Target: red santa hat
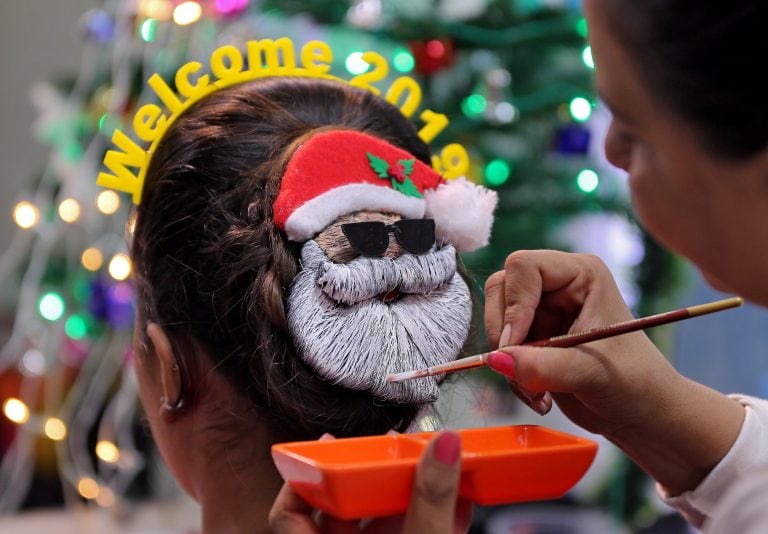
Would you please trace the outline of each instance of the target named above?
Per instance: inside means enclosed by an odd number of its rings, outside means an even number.
[[[291,241],[303,242],[320,232],[339,217],[357,211],[372,211],[393,212],[410,219],[431,218],[435,220],[437,238],[441,242],[452,243],[459,251],[471,251],[487,244],[497,201],[497,193],[463,179],[445,180],[430,167],[407,152],[383,140],[357,131],[337,130],[316,134],[297,148],[287,166],[273,209],[276,226],[285,232]]]

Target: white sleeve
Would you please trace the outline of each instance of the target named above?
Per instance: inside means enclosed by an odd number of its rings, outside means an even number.
[[[676,496],[668,496],[664,488],[657,484],[660,496],[669,505],[677,509],[695,526],[700,527],[729,489],[741,478],[759,469],[768,467],[768,400],[738,394],[728,395],[739,401],[746,409],[746,415],[740,432],[732,447],[726,455],[696,488]]]

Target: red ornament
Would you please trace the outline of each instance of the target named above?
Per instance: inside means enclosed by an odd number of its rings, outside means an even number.
[[[424,41],[414,41],[410,43],[411,51],[414,57],[416,71],[422,74],[429,75],[452,65],[455,58],[455,52],[453,41],[448,38],[437,38]]]

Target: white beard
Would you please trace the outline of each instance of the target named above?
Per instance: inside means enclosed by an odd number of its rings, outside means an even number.
[[[402,404],[424,404],[438,399],[440,377],[428,377],[400,382],[386,382],[387,374],[415,370],[452,361],[457,358],[468,336],[472,308],[469,288],[456,270],[456,252],[451,245],[419,255],[406,254],[394,259],[360,257],[347,264],[336,264],[330,261],[315,241],[309,240],[301,250],[301,270],[295,278],[288,297],[288,323],[299,355],[322,377],[332,383],[352,389],[369,391],[377,398]],[[393,289],[400,292],[400,298],[388,304],[377,296]]]

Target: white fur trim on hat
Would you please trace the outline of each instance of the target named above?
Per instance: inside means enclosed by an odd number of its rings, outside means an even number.
[[[493,214],[498,201],[498,196],[496,192],[468,181],[463,176],[441,184],[435,190],[427,190],[424,194],[427,205],[424,217],[435,219],[436,235],[439,241],[452,243],[456,249],[462,252],[472,251],[488,244],[493,218]]]
[[[423,218],[426,206],[425,199],[405,195],[391,188],[363,183],[355,183],[334,188],[306,202],[293,211],[286,221],[284,230],[291,241],[300,242],[305,241],[321,231],[339,217],[357,211],[379,211],[396,213],[406,218]]]

